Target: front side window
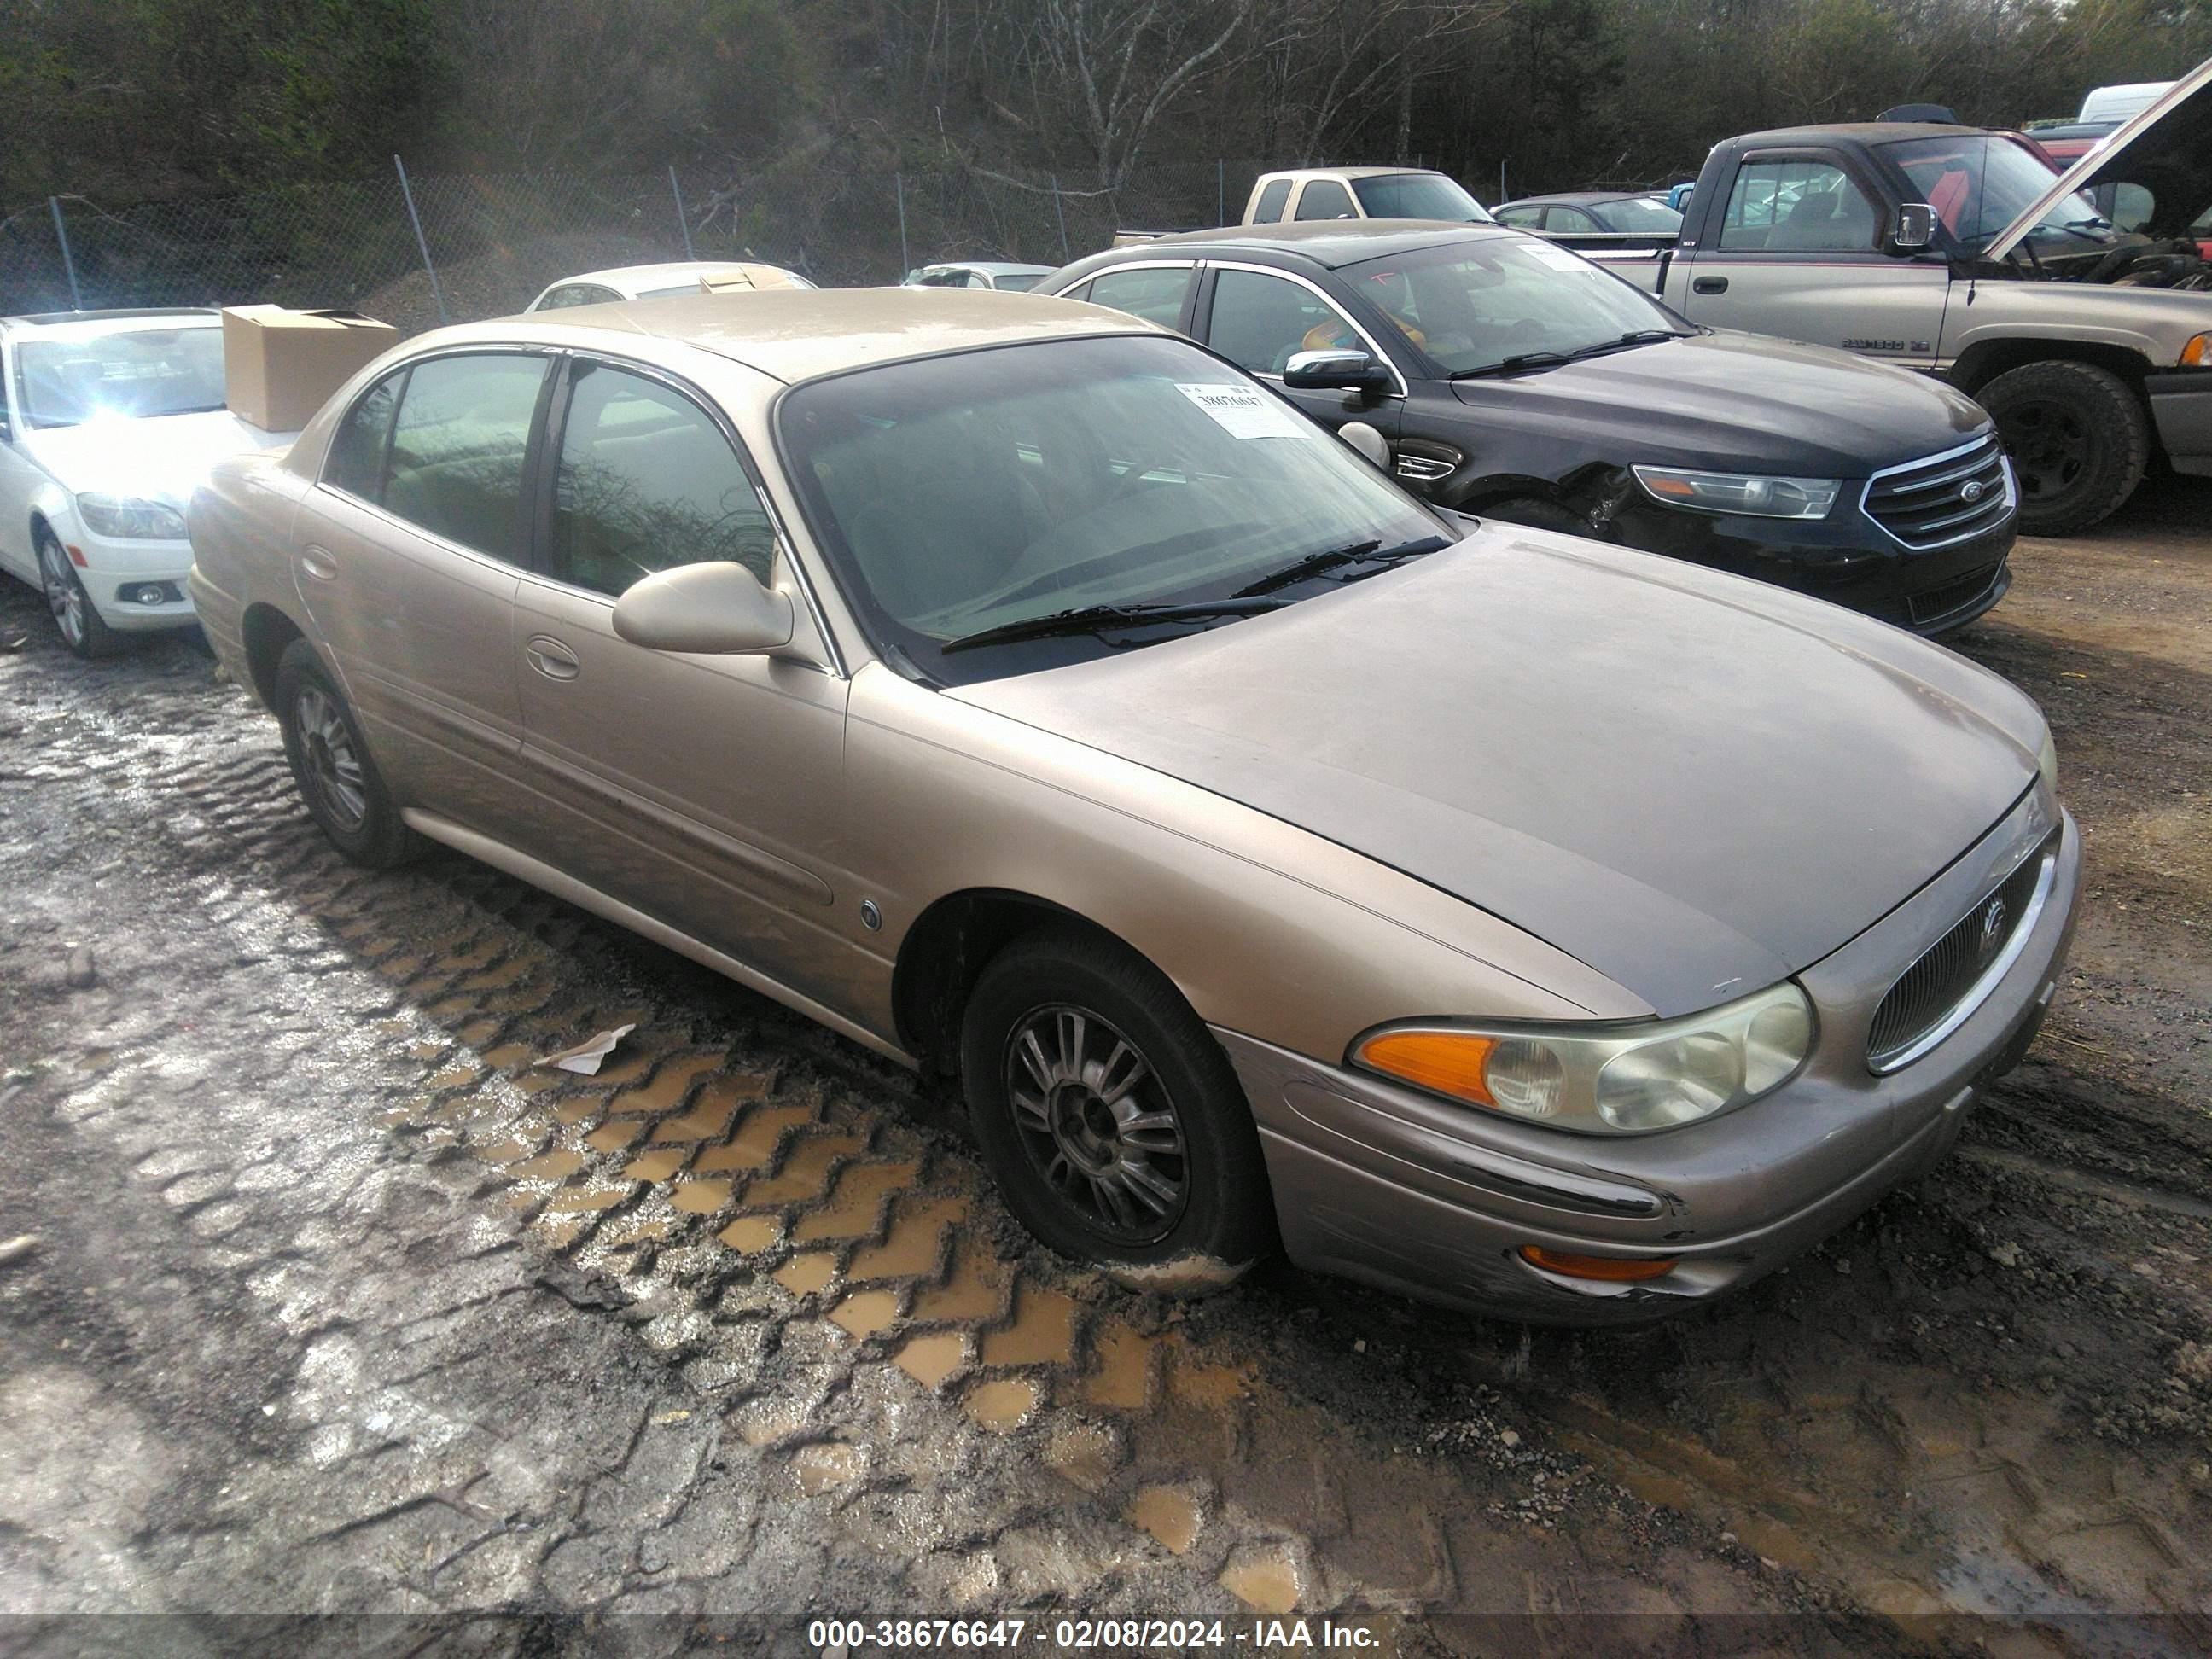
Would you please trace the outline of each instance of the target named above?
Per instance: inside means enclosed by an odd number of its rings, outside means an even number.
[[[1254,223],[1269,223],[1280,222],[1291,187],[1291,180],[1279,178],[1267,185],[1261,191],[1251,217]]]
[[[520,564],[525,543],[521,482],[531,428],[547,367],[544,358],[518,354],[486,354],[431,358],[411,366],[398,406],[381,501],[386,509],[431,533],[495,558]]]
[[[1724,215],[1719,246],[1729,251],[1874,252],[1880,216],[1874,202],[1837,165],[1812,159],[1747,162],[1740,168]]]
[[[615,598],[644,574],[687,563],[726,561],[742,563],[765,584],[770,576],[775,544],[770,521],[749,476],[718,423],[690,398],[657,381],[610,366],[583,363],[575,371],[562,437],[555,486],[549,574],[571,584]]]
[[[321,481],[371,502],[380,500],[392,427],[407,371],[403,369],[384,378],[353,405],[338,425],[325,459]]]
[[[1356,330],[1337,308],[1307,288],[1281,276],[1226,269],[1217,273],[1206,342],[1212,349],[1252,374],[1279,377],[1291,356],[1302,351],[1335,349],[1368,349]]]
[[[1307,181],[1299,198],[1295,216],[1297,221],[1334,220],[1358,216],[1350,196],[1341,184],[1329,179]]]
[[[66,427],[104,418],[138,419],[220,410],[226,406],[222,327],[199,324],[185,327],[125,329],[99,333],[76,326],[23,339],[15,349],[15,405],[25,426],[35,428]]]
[[[1373,176],[1354,181],[1352,188],[1368,216],[1464,222],[1492,222],[1492,216],[1457,182],[1438,174],[1424,173]]]
[[[1379,309],[1448,375],[1477,374],[1530,354],[1569,356],[1625,348],[1680,333],[1685,325],[1640,291],[1563,246],[1522,237],[1494,234],[1345,267],[1337,279]]]
[[[1281,399],[1182,339],[1127,336],[1016,344],[878,367],[803,385],[784,397],[776,418],[784,459],[836,577],[889,659],[945,683],[961,683],[1081,660],[1164,635],[1117,641],[1114,629],[944,648],[984,631],[1033,622],[1082,606],[1226,602],[1255,582],[1316,551],[1440,543],[1449,536],[1425,509]],[[1322,581],[1268,594],[1285,603],[1328,589]]]
[[[1194,270],[1190,265],[1109,270],[1094,278],[1085,296],[1091,303],[1106,307],[1171,328],[1179,328]]]

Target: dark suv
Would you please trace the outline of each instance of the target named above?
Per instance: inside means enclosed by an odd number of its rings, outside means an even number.
[[[1360,421],[1381,431],[1399,480],[1452,508],[1605,539],[1773,581],[1933,635],[1960,629],[1993,606],[2007,588],[2019,492],[1986,412],[1951,387],[1832,349],[1698,327],[1602,268],[1539,238],[1499,228],[1375,222],[1201,232],[1095,255],[1039,282],[1037,291],[1103,304],[1181,330],[1266,381],[1332,430]]]

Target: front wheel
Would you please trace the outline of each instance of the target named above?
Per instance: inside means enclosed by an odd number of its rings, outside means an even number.
[[[2150,454],[2150,425],[2141,400],[2121,378],[2094,364],[2069,361],[2033,362],[2000,374],[1981,387],[1976,396],[1995,421],[2014,467],[2021,494],[2019,522],[2021,532],[2039,536],[2063,536],[2088,528],[2112,514],[2130,496],[2142,478]]]
[[[1555,502],[1528,496],[1504,501],[1474,510],[1482,519],[1553,531],[1591,539],[1596,535],[1589,521]]]
[[[84,658],[97,659],[113,655],[122,647],[121,636],[100,617],[58,537],[43,526],[36,532],[35,550],[42,589],[62,641],[73,652]]]
[[[275,704],[289,763],[310,815],[340,853],[354,863],[370,868],[388,868],[415,856],[422,845],[413,831],[406,828],[361,738],[352,714],[310,642],[295,638],[280,657],[275,680]]]
[[[1012,1211],[1036,1237],[1066,1256],[1104,1265],[1131,1267],[1197,1261],[1224,1273],[1246,1266],[1273,1243],[1273,1212],[1255,1126],[1237,1077],[1218,1043],[1166,978],[1142,959],[1102,939],[1053,933],[1016,941],[985,966],[969,998],[963,1026],[963,1080],[976,1139]]]

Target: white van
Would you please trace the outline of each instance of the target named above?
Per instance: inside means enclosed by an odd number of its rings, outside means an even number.
[[[2146,108],[2175,83],[2171,81],[2111,86],[2095,88],[2085,96],[2077,121],[2121,123]]]

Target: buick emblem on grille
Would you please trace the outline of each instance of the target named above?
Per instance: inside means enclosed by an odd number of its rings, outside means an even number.
[[[1960,492],[1960,500],[1970,504],[1978,501],[1984,492],[1984,486],[1979,480],[1969,480],[1962,487]]]
[[[1991,899],[1982,913],[1978,944],[1979,952],[1984,956],[1990,955],[2002,940],[2008,913],[2007,904],[2001,896]]]

